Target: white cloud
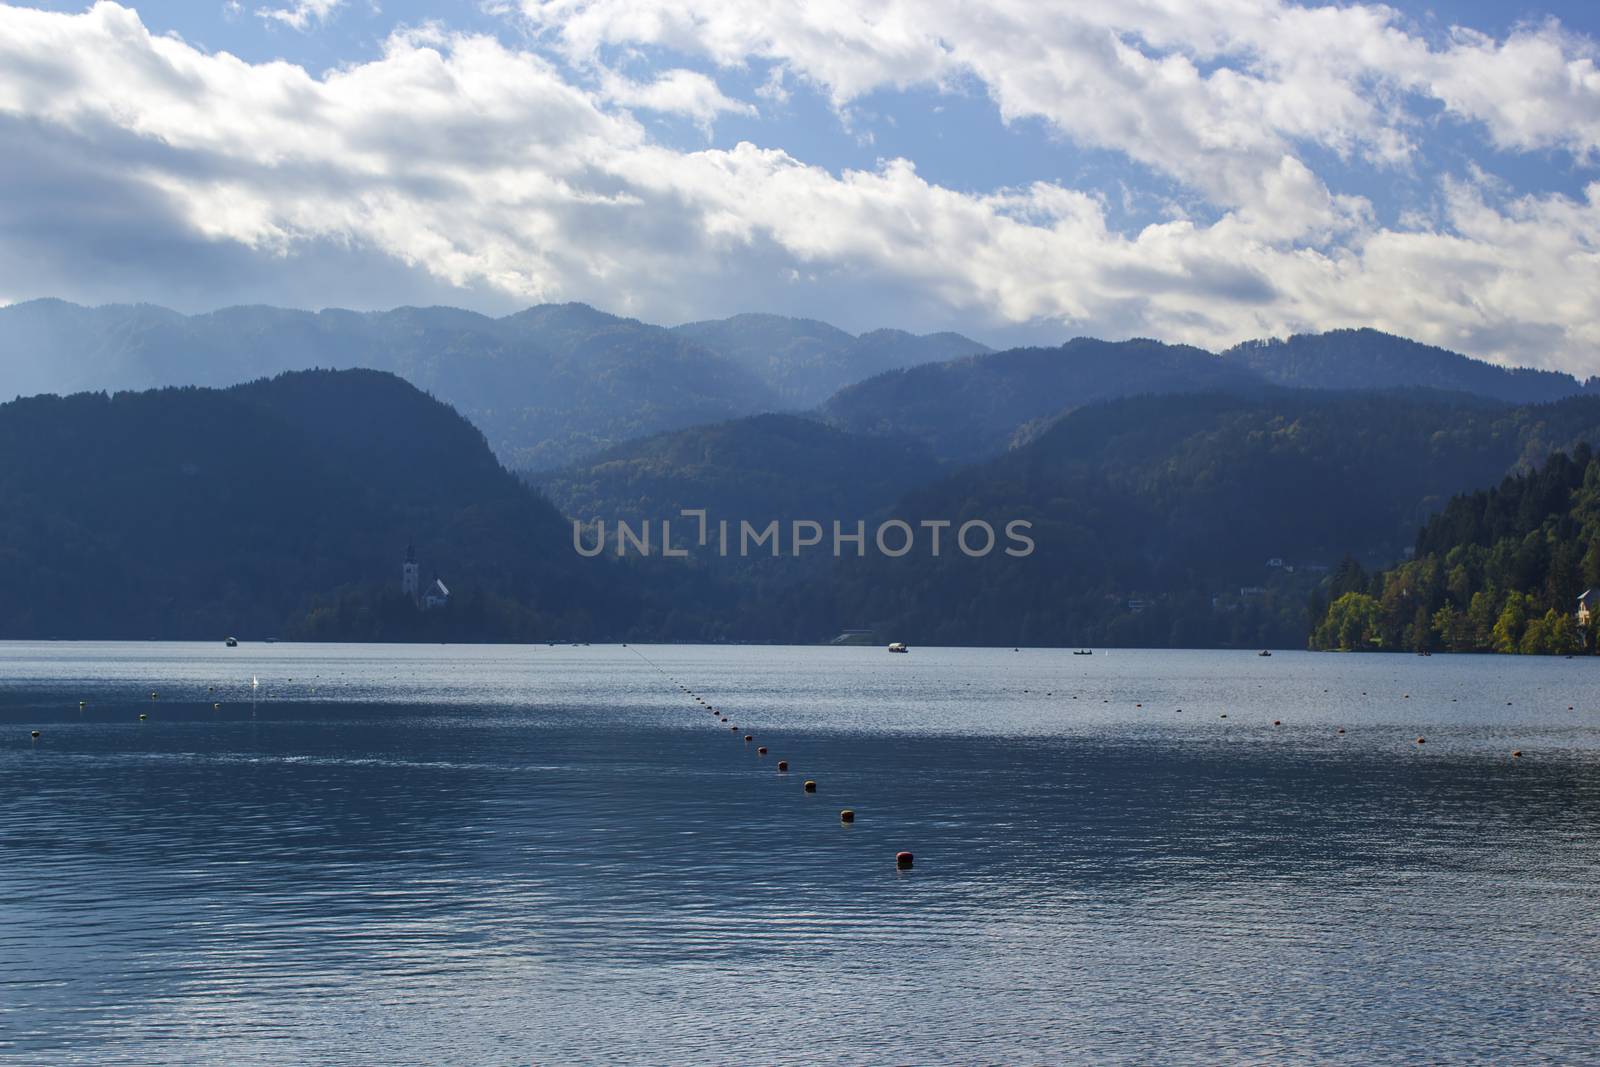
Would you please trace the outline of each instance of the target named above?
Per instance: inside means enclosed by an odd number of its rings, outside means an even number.
[[[840,110],[875,89],[949,85],[974,77],[987,88],[1005,119],[1041,118],[1082,143],[1111,148],[1198,188],[1219,205],[1240,206],[1259,196],[1283,155],[1306,143],[1392,165],[1412,155],[1416,120],[1400,103],[1407,94],[1430,98],[1461,119],[1483,124],[1498,144],[1519,149],[1562,148],[1586,157],[1600,148],[1600,83],[1593,42],[1565,33],[1556,22],[1520,30],[1503,43],[1460,29],[1441,50],[1405,30],[1395,10],[1374,5],[1304,7],[1284,0],[1132,0],[1115,4],[1072,4],[1017,0],[819,0],[804,4],[772,0],[520,0],[522,16],[576,62],[612,46],[654,46],[736,67],[754,58],[770,61],[825,91]]]
[[[724,95],[712,79],[701,73],[684,69],[674,69],[660,74],[648,82],[636,82],[608,69],[601,74],[602,94],[606,100],[630,108],[685,116],[692,119],[709,134],[713,121],[723,114],[756,115],[756,109],[748,103],[732,99]]]
[[[1101,193],[1044,182],[977,195],[930,183],[905,159],[837,174],[752,143],[685,153],[656,142],[628,108],[665,110],[705,122],[741,108],[704,75],[678,69],[638,85],[584,58],[581,78],[548,57],[431,27],[392,36],[380,57],[315,76],[287,62],[254,64],[149,33],[135,12],[106,1],[77,16],[0,5],[0,150],[22,163],[29,189],[0,196],[0,292],[46,295],[35,287],[95,271],[134,295],[160,299],[162,278],[190,279],[221,250],[239,250],[290,275],[336,276],[309,265],[369,254],[420,278],[509,301],[577,299],[662,321],[772,306],[843,319],[844,324],[982,328],[1053,321],[1065,332],[1150,335],[1216,347],[1252,336],[1368,324],[1489,357],[1600,372],[1600,182],[1582,197],[1518,196],[1473,173],[1443,183],[1435,212],[1386,229],[1364,199],[1332,192],[1295,149],[1304,142],[1402,160],[1418,132],[1394,117],[1366,71],[1401,57],[1463,115],[1490,106],[1442,78],[1462,48],[1500,64],[1513,44],[1460,37],[1431,52],[1369,8],[1286,15],[1276,3],[1237,1],[1239,26],[1220,31],[1197,2],[1161,22],[1154,0],[1123,5],[1146,27],[1139,37],[1045,14],[990,89],[1014,115],[1051,107],[1063,126],[1177,174],[1203,164],[1216,174],[1190,178],[1218,207],[1212,222],[1176,217],[1129,234],[1111,227]],[[844,106],[872,86],[966,77],[1008,37],[1003,8],[958,49],[934,34],[942,7],[917,20],[892,3],[793,6],[766,25],[640,0],[624,9],[572,4],[561,40],[576,51],[644,39],[732,64],[751,56],[781,61],[786,77],[820,84]],[[1482,120],[1508,143],[1588,152],[1581,122],[1555,126],[1506,104],[1519,93],[1547,92],[1582,113],[1586,74],[1578,61],[1554,88],[1492,72],[1507,93]],[[124,228],[135,251],[106,255],[108,224],[84,232],[85,213]],[[1262,42],[1242,74],[1216,62],[1250,41]],[[1312,95],[1307,65],[1340,82]],[[1547,43],[1565,39],[1544,26],[1522,32]]]
[[[262,18],[281,22],[299,31],[305,32],[314,24],[325,22],[338,7],[342,6],[345,0],[294,0],[288,6],[274,8],[264,7],[257,9],[257,14]]]

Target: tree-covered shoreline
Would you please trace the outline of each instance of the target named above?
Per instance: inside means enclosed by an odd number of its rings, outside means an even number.
[[[1600,458],[1584,443],[1570,454],[1556,452],[1539,469],[1505,479],[1498,487],[1457,496],[1420,530],[1413,559],[1371,576],[1349,561],[1330,580],[1330,606],[1309,638],[1312,649],[1481,652],[1509,654],[1576,654],[1595,651],[1594,630],[1579,624],[1578,596],[1600,584]]]

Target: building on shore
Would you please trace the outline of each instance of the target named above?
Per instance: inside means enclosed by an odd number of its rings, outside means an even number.
[[[430,611],[447,606],[451,595],[448,588],[436,573],[431,583],[424,589],[420,584],[420,571],[413,544],[408,544],[405,558],[402,565],[401,592],[423,611]]]

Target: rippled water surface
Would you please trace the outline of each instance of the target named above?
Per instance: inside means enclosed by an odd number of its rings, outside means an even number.
[[[458,647],[0,643],[0,1063],[53,1064],[992,1062],[1595,1062],[1600,1028],[1600,660],[1115,651],[1082,658],[1060,651],[658,647]],[[914,851],[914,870],[896,871],[896,851]]]

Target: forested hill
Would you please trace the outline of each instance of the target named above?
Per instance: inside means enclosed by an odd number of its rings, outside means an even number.
[[[1580,593],[1600,587],[1600,459],[1587,443],[1568,453],[1557,453],[1535,471],[1506,478],[1498,487],[1459,495],[1420,529],[1413,559],[1370,577],[1356,568],[1338,576],[1332,602],[1313,635],[1313,647],[1328,649],[1429,650],[1517,653],[1573,653],[1594,648],[1594,625],[1581,629],[1575,617]],[[1591,605],[1600,623],[1600,604]]]
[[[257,637],[304,632],[361,638],[586,636],[630,617],[603,569],[571,567],[570,529],[552,506],[500,466],[477,429],[456,413],[392,375],[368,371],[297,372],[224,390],[188,388],[132,393],[34,397],[0,405],[0,637],[200,638]],[[449,611],[419,621],[407,602],[394,603],[407,542],[414,542],[425,582],[437,571],[455,595]]]
[[[1010,519],[1032,520],[1037,548],[1028,558],[943,556],[846,560],[837,571],[828,606],[840,618],[918,643],[1300,646],[1321,612],[1316,588],[1347,553],[1379,564],[1399,558],[1420,524],[1456,492],[1497,481],[1532,458],[1600,436],[1600,397],[1515,409],[1474,398],[1418,391],[1385,394],[1271,390],[1261,396],[1199,395],[1131,398],[1076,410],[1028,445],[908,495],[892,511],[906,520],[983,518],[999,530]]]
[[[849,434],[812,419],[791,415],[762,415],[667,433],[617,446],[587,462],[530,478],[565,514],[584,520],[678,520],[683,508],[704,508],[711,519],[764,523],[772,519],[851,520],[875,515],[915,486],[935,480],[943,471],[924,448],[911,442]]]
[[[1295,335],[1286,339],[1247,342],[1221,353],[1224,361],[1250,369],[1274,384],[1305,388],[1336,389],[1387,389],[1401,387],[1422,387],[1470,393],[1518,404],[1546,402],[1585,392],[1600,392],[1600,379],[1581,382],[1566,373],[1526,368],[1508,368],[1472,359],[1451,351],[1371,329],[1344,329],[1315,334]]]
[[[823,416],[850,432],[907,437],[923,442],[942,458],[964,463],[986,458],[1031,439],[1062,414],[1083,405],[1126,396],[1224,391],[1248,393],[1269,385],[1325,390],[1381,390],[1423,388],[1464,393],[1512,404],[1543,402],[1600,390],[1600,385],[1555,372],[1504,368],[1373,330],[1343,330],[1239,345],[1218,356],[1193,347],[1142,340],[1115,343],[1083,338],[1055,348],[1018,349],[888,372],[840,391],[821,407]]]
[[[836,393],[820,410],[829,422],[848,432],[910,438],[926,445],[942,460],[968,462],[999,453],[1028,433],[1035,421],[1052,419],[1075,407],[1128,395],[1259,389],[1262,383],[1252,370],[1227,364],[1202,349],[1143,340],[1115,343],[1080,338],[1057,348],[1028,348],[971,357],[888,372]]]

